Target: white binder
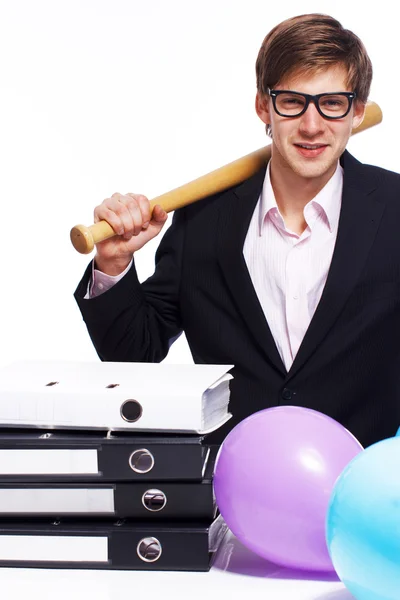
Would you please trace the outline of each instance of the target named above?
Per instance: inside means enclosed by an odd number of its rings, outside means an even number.
[[[164,431],[206,434],[220,427],[232,416],[228,413],[230,369],[234,365],[178,365],[162,363],[141,363],[38,361],[20,361],[0,369],[0,426],[77,429],[102,429],[118,431]]]

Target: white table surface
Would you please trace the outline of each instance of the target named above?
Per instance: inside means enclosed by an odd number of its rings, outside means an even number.
[[[1,598],[9,600],[79,600],[83,599],[104,600],[162,600],[166,599],[215,600],[247,599],[256,600],[353,600],[353,597],[334,574],[323,575],[285,569],[262,559],[248,550],[229,532],[217,554],[212,568],[208,573],[178,572],[45,569],[22,569],[0,568],[0,584]]]

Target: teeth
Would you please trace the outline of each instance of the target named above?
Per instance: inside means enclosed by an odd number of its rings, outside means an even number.
[[[303,148],[312,150],[315,149],[322,147],[322,145],[318,145],[314,146],[309,145],[299,144],[300,147],[304,147]]]

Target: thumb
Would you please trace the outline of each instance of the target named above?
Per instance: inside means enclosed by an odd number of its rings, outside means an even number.
[[[166,220],[167,220],[168,216],[167,212],[159,205],[155,205],[152,212],[152,219],[153,223],[163,224]]]

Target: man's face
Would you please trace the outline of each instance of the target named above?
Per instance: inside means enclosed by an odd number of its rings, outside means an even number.
[[[344,151],[351,133],[352,128],[358,126],[363,119],[365,107],[361,102],[354,101],[349,114],[343,118],[335,120],[326,119],[319,114],[315,105],[311,101],[304,115],[294,118],[282,117],[275,112],[271,98],[262,98],[257,93],[256,104],[257,113],[263,122],[271,125],[273,138],[272,155],[272,163],[275,167],[289,168],[300,177],[309,178],[319,178],[333,174],[340,156]],[[346,72],[343,66],[334,66],[315,74],[292,76],[281,81],[274,89],[289,90],[314,95],[322,93],[354,91],[346,87]],[[314,147],[308,150],[304,145]]]

